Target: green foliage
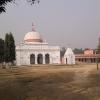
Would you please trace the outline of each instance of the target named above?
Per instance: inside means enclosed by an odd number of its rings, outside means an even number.
[[[63,57],[66,51],[66,48],[64,47],[62,47],[60,51],[60,56]]]
[[[97,49],[96,54],[100,54],[100,37],[98,40],[98,45]],[[98,58],[97,61],[100,62],[100,58]]]
[[[0,39],[0,63],[3,63],[4,61],[4,40]]]
[[[15,59],[15,43],[14,38],[11,32],[9,35],[9,39],[10,43],[9,45],[10,51],[10,60],[12,63]]]
[[[98,50],[97,49],[96,54],[100,54],[100,50]]]
[[[15,2],[17,0],[0,0],[0,13],[7,11],[6,10],[5,6],[10,2]],[[27,2],[31,3],[31,5],[35,3],[35,1],[37,1],[39,4],[39,0],[26,0]]]
[[[6,63],[11,62],[13,62],[15,59],[15,43],[14,38],[12,34],[13,33],[8,33],[10,34],[6,34],[5,39],[5,52],[4,56],[5,54],[4,58],[5,56],[5,61]]]
[[[98,40],[98,49],[100,52],[100,37]]]
[[[10,62],[10,58],[9,60],[10,56],[10,52],[9,43],[10,45],[9,41],[10,43],[9,38],[9,34],[7,33],[5,37],[5,49],[4,53],[5,51],[4,55],[5,61],[6,63]]]
[[[96,54],[100,54],[100,50],[98,50],[97,49]],[[100,58],[97,58],[97,62],[100,62]]]
[[[81,49],[83,48],[80,49],[76,48],[72,51],[76,54],[83,54],[84,52],[85,51]]]
[[[5,9],[5,4],[6,6],[8,2],[11,2],[15,0],[0,0],[0,13],[5,12],[6,8]]]

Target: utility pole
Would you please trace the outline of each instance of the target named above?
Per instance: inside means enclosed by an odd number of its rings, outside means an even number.
[[[97,55],[96,61],[97,71],[99,68],[99,59]],[[96,53],[96,55],[98,51],[97,49]]]
[[[97,71],[99,69],[98,62],[98,57],[97,60]]]

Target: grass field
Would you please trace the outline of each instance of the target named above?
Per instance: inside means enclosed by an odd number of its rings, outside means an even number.
[[[51,65],[33,66],[27,66],[29,67],[22,66],[19,68],[0,69],[0,100],[100,100],[100,69],[97,72],[96,68],[96,64],[79,64],[81,65],[68,66],[62,65],[56,66],[58,65]],[[100,67],[100,65],[98,66]]]

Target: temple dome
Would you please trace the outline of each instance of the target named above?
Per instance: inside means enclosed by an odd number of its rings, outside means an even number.
[[[24,40],[26,42],[43,42],[43,41],[39,33],[35,31],[31,31],[33,32],[29,32],[25,35]]]

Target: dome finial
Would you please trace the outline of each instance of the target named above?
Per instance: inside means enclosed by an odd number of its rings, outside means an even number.
[[[34,27],[34,23],[32,21],[32,31],[35,31]]]

